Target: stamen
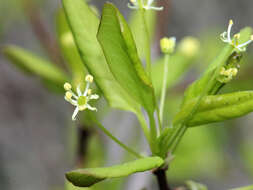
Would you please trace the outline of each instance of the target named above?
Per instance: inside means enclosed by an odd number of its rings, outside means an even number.
[[[65,95],[66,99],[70,101],[71,101],[72,95],[72,93],[68,91],[65,93]]]
[[[89,82],[92,83],[93,81],[93,76],[91,75],[87,75],[85,79],[87,81],[85,82]]]
[[[72,87],[70,83],[65,83],[64,85],[64,89],[67,91],[71,90]]]
[[[240,48],[245,46],[249,44],[253,41],[253,36],[252,34],[249,41],[248,39],[248,41],[244,43],[239,45],[238,47]]]
[[[229,25],[233,25],[233,20],[231,18],[229,21]]]

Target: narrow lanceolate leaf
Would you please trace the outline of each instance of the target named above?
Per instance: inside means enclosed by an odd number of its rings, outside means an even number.
[[[97,40],[96,36],[99,25],[99,20],[92,10],[89,7],[84,0],[62,0],[65,13],[67,17],[68,22],[71,29],[82,60],[88,70],[90,74],[92,74],[97,85],[100,88],[108,102],[113,107],[131,111],[136,112],[140,107],[117,82],[111,72],[107,64],[105,59],[101,48]]]
[[[138,56],[137,50],[133,39],[132,34],[125,20],[116,7],[109,3],[106,3],[104,7],[101,21],[97,37],[100,43],[111,71],[117,80],[126,91],[150,113],[153,113],[155,106],[154,91],[151,82],[145,72],[141,62]]]
[[[142,172],[154,169],[159,167],[165,162],[159,157],[146,157],[148,158],[144,158],[130,162],[119,165],[111,166],[112,167],[96,168],[80,169],[76,170],[66,173],[66,177],[73,185],[81,187],[88,187],[103,180],[110,178],[124,177],[138,172]]]
[[[230,57],[235,50],[235,48],[229,44],[225,46],[225,47],[220,53],[209,66],[203,75],[197,80],[188,87],[184,94],[184,99],[183,104],[192,98],[198,97],[203,91],[203,90],[207,84],[207,83],[211,83],[210,87],[207,92],[207,95],[213,95],[217,93],[220,88],[225,84],[223,83],[222,83],[217,80],[210,81],[210,79],[214,74],[214,73],[218,74],[217,70],[220,70],[221,67],[225,65],[231,63],[229,62],[234,60],[229,60],[229,58],[233,59],[233,57]],[[239,32],[241,37],[240,41],[241,43],[241,39],[249,39],[250,37],[251,32],[251,28],[247,27]]]
[[[205,96],[201,101],[198,109],[190,121],[187,122],[187,125],[191,127],[209,123],[218,122],[239,117],[247,114],[253,111],[253,91],[241,91],[243,92],[227,93],[229,94],[217,95]],[[177,114],[174,120],[174,124],[178,123],[184,118],[185,118],[188,113],[196,103],[196,98],[188,102],[182,109],[182,111]]]
[[[70,70],[71,70],[73,79],[72,83],[79,83],[84,82],[84,79],[87,73],[87,71],[83,64],[77,48],[71,31],[67,22],[66,17],[63,10],[61,9],[60,8],[56,16],[57,35],[61,50]]]
[[[231,190],[252,190],[253,189],[253,185],[249,186],[241,187],[230,189]]]
[[[3,50],[3,52],[8,59],[16,66],[21,69],[25,72],[29,74],[34,75],[39,77],[43,80],[45,80],[49,82],[53,85],[61,86],[69,79],[67,75],[60,69],[56,66],[50,62],[39,57],[28,51],[18,47],[14,46],[6,46]]]

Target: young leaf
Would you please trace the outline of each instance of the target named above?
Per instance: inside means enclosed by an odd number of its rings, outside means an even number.
[[[140,107],[117,82],[111,72],[107,64],[100,46],[97,40],[96,36],[99,24],[99,20],[92,10],[91,10],[84,0],[62,0],[63,5],[66,16],[80,54],[82,60],[88,70],[90,74],[92,74],[97,85],[101,90],[109,103],[112,107],[118,108],[135,112],[140,109]]]
[[[30,52],[21,48],[14,46],[6,46],[3,50],[3,52],[8,59],[15,65],[22,70],[27,73],[38,76],[42,79],[46,81],[48,81],[52,84],[59,86],[61,86],[69,79],[67,75],[60,69],[53,64],[48,61],[42,59]]]
[[[87,71],[83,64],[81,59],[77,48],[71,31],[68,24],[64,13],[62,9],[59,9],[58,13],[57,13],[56,17],[57,35],[59,44],[64,57],[68,64],[70,70],[72,71],[74,83],[77,82],[77,83],[84,82],[84,79],[87,73]]]
[[[80,169],[76,170],[66,173],[66,177],[73,185],[81,187],[88,187],[103,180],[110,178],[124,177],[138,172],[142,172],[150,170],[156,168],[160,167],[164,162],[160,157],[148,157],[144,158],[129,162],[122,164],[109,167],[100,168],[96,168]]]
[[[204,97],[200,102],[198,110],[190,121],[187,122],[187,125],[191,127],[210,123],[223,121],[226,120],[231,119],[245,115],[253,111],[253,91],[243,91],[241,92],[237,92],[219,95],[213,95]],[[174,124],[178,123],[183,119],[196,103],[196,98],[189,101],[182,109],[182,111],[177,114],[174,120]]]
[[[106,58],[108,64],[112,72],[116,79],[126,91],[150,113],[154,113],[155,105],[154,93],[151,82],[146,74],[146,73],[138,56],[137,50],[130,30],[125,20],[116,7],[109,3],[106,3],[104,7],[101,21],[97,37],[100,43]]]

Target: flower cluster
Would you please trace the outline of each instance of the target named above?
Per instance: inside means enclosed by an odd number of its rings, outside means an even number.
[[[222,41],[226,43],[228,43],[233,46],[238,50],[241,52],[246,51],[246,46],[252,42],[253,40],[253,34],[250,39],[250,40],[247,41],[247,42],[240,44],[239,43],[240,34],[235,34],[232,39],[231,36],[231,30],[233,25],[233,21],[231,20],[230,19],[227,31],[223,32],[220,36]]]
[[[237,76],[238,70],[237,68],[231,68],[227,69],[224,67],[222,67],[219,74],[220,74],[218,78],[218,81],[222,83],[227,83],[233,79],[234,76],[235,78],[236,74]]]
[[[142,7],[143,9],[148,10],[154,10],[159,11],[163,10],[163,7],[158,7],[152,6],[152,5],[154,1],[155,0],[144,0],[140,0],[141,4],[141,6],[139,4],[138,0],[130,0],[130,3],[128,3],[128,7],[132,9],[140,9]],[[145,1],[147,2],[145,3],[144,1]]]
[[[80,85],[78,85],[76,90],[77,94],[72,91],[72,87],[71,84],[67,83],[64,84],[64,88],[66,91],[65,96],[65,100],[67,101],[76,107],[74,111],[72,116],[72,120],[75,120],[77,115],[79,111],[84,111],[82,110],[88,109],[93,111],[97,111],[97,109],[96,108],[89,105],[88,102],[93,99],[97,99],[100,97],[96,94],[92,94],[92,92],[90,88],[90,84],[93,82],[93,78],[91,75],[87,75],[85,79],[87,83],[86,86],[86,87],[83,93],[81,92]]]

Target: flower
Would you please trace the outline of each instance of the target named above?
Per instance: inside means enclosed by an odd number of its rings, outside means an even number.
[[[64,88],[66,91],[64,99],[76,107],[74,111],[72,116],[72,120],[75,120],[77,115],[79,111],[84,111],[82,110],[88,109],[92,111],[97,111],[97,109],[96,108],[89,105],[88,102],[93,99],[97,99],[100,97],[96,94],[92,94],[91,89],[89,89],[90,85],[93,81],[93,77],[91,75],[87,75],[85,79],[87,83],[86,86],[85,90],[82,94],[80,87],[80,85],[78,85],[76,90],[77,94],[72,91],[72,87],[70,83],[66,83],[64,84]]]
[[[178,51],[182,53],[183,54],[188,57],[192,57],[196,56],[200,48],[200,43],[198,39],[190,36],[183,38],[179,44],[178,49]]]
[[[149,9],[159,11],[163,10],[163,7],[158,7],[152,6],[152,5],[154,1],[155,0],[140,0],[140,1],[142,5],[140,7],[138,0],[130,0],[130,3],[128,3],[128,7],[131,9],[139,9],[141,7],[146,10],[151,10]],[[146,3],[143,2],[146,1]]]
[[[233,21],[231,20],[230,19],[227,31],[223,32],[220,36],[222,41],[226,43],[228,43],[233,46],[241,52],[246,51],[246,46],[252,42],[253,40],[253,35],[251,35],[250,40],[247,41],[247,42],[240,44],[239,43],[240,34],[235,34],[233,38],[235,39],[232,39],[231,36],[231,30],[233,25]]]

